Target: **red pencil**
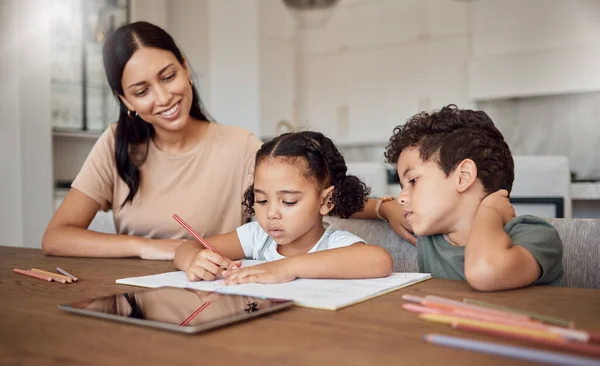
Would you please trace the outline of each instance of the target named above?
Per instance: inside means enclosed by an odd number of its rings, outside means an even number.
[[[220,253],[213,247],[187,224],[187,223],[176,214],[175,215],[174,213],[173,218],[181,224],[191,235],[207,249],[208,249],[222,256],[222,254]]]
[[[36,273],[31,271],[14,268],[14,272],[32,277],[48,281],[49,282],[53,281],[53,278],[51,277]]]
[[[210,302],[207,302],[203,304],[189,316],[180,324],[180,326],[184,326],[188,324],[194,317],[209,305],[210,305]]]

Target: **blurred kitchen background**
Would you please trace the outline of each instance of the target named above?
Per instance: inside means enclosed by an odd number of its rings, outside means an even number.
[[[0,173],[0,231],[3,245],[39,247],[43,231],[100,133],[117,118],[117,105],[105,81],[101,55],[102,42],[120,25],[143,19],[165,28],[179,44],[195,74],[194,79],[209,112],[219,123],[242,126],[265,140],[291,129],[315,129],[328,135],[340,147],[352,171],[371,184],[373,197],[400,192],[393,167],[384,164],[383,150],[394,128],[419,111],[437,109],[449,103],[487,111],[503,133],[515,155],[516,175],[512,198],[518,214],[531,213],[544,217],[600,217],[600,6],[597,0],[49,0],[0,0]],[[95,230],[110,230],[110,213],[101,213],[93,223]]]

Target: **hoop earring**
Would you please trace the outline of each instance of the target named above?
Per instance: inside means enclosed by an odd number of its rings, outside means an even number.
[[[135,111],[128,110],[127,113],[127,114],[130,119],[134,119],[138,117],[138,113]]]
[[[193,86],[193,84],[194,84],[192,79],[189,79],[190,86],[194,87]]]

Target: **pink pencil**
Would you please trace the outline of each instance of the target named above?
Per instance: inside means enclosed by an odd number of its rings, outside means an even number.
[[[405,300],[419,303],[427,307],[450,311],[458,309],[470,310],[474,312],[483,313],[490,315],[500,316],[514,320],[527,321],[531,319],[528,316],[519,314],[509,313],[501,311],[468,304],[448,299],[437,297],[422,297],[410,295],[404,295],[401,297]]]
[[[14,268],[14,272],[28,276],[36,278],[50,282],[54,280],[52,277],[47,276],[40,274],[27,270],[23,270],[18,268]]]
[[[222,254],[220,253],[213,247],[192,228],[180,217],[176,214],[175,215],[174,213],[173,218],[181,224],[191,235],[207,249],[208,249],[222,256]]]

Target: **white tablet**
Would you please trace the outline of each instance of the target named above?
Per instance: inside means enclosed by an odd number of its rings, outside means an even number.
[[[161,287],[153,289],[124,293],[116,295],[80,301],[69,304],[60,305],[59,308],[67,312],[166,330],[191,334],[205,331],[233,323],[249,319],[287,308],[293,305],[293,301],[216,293],[197,290],[172,287]]]

